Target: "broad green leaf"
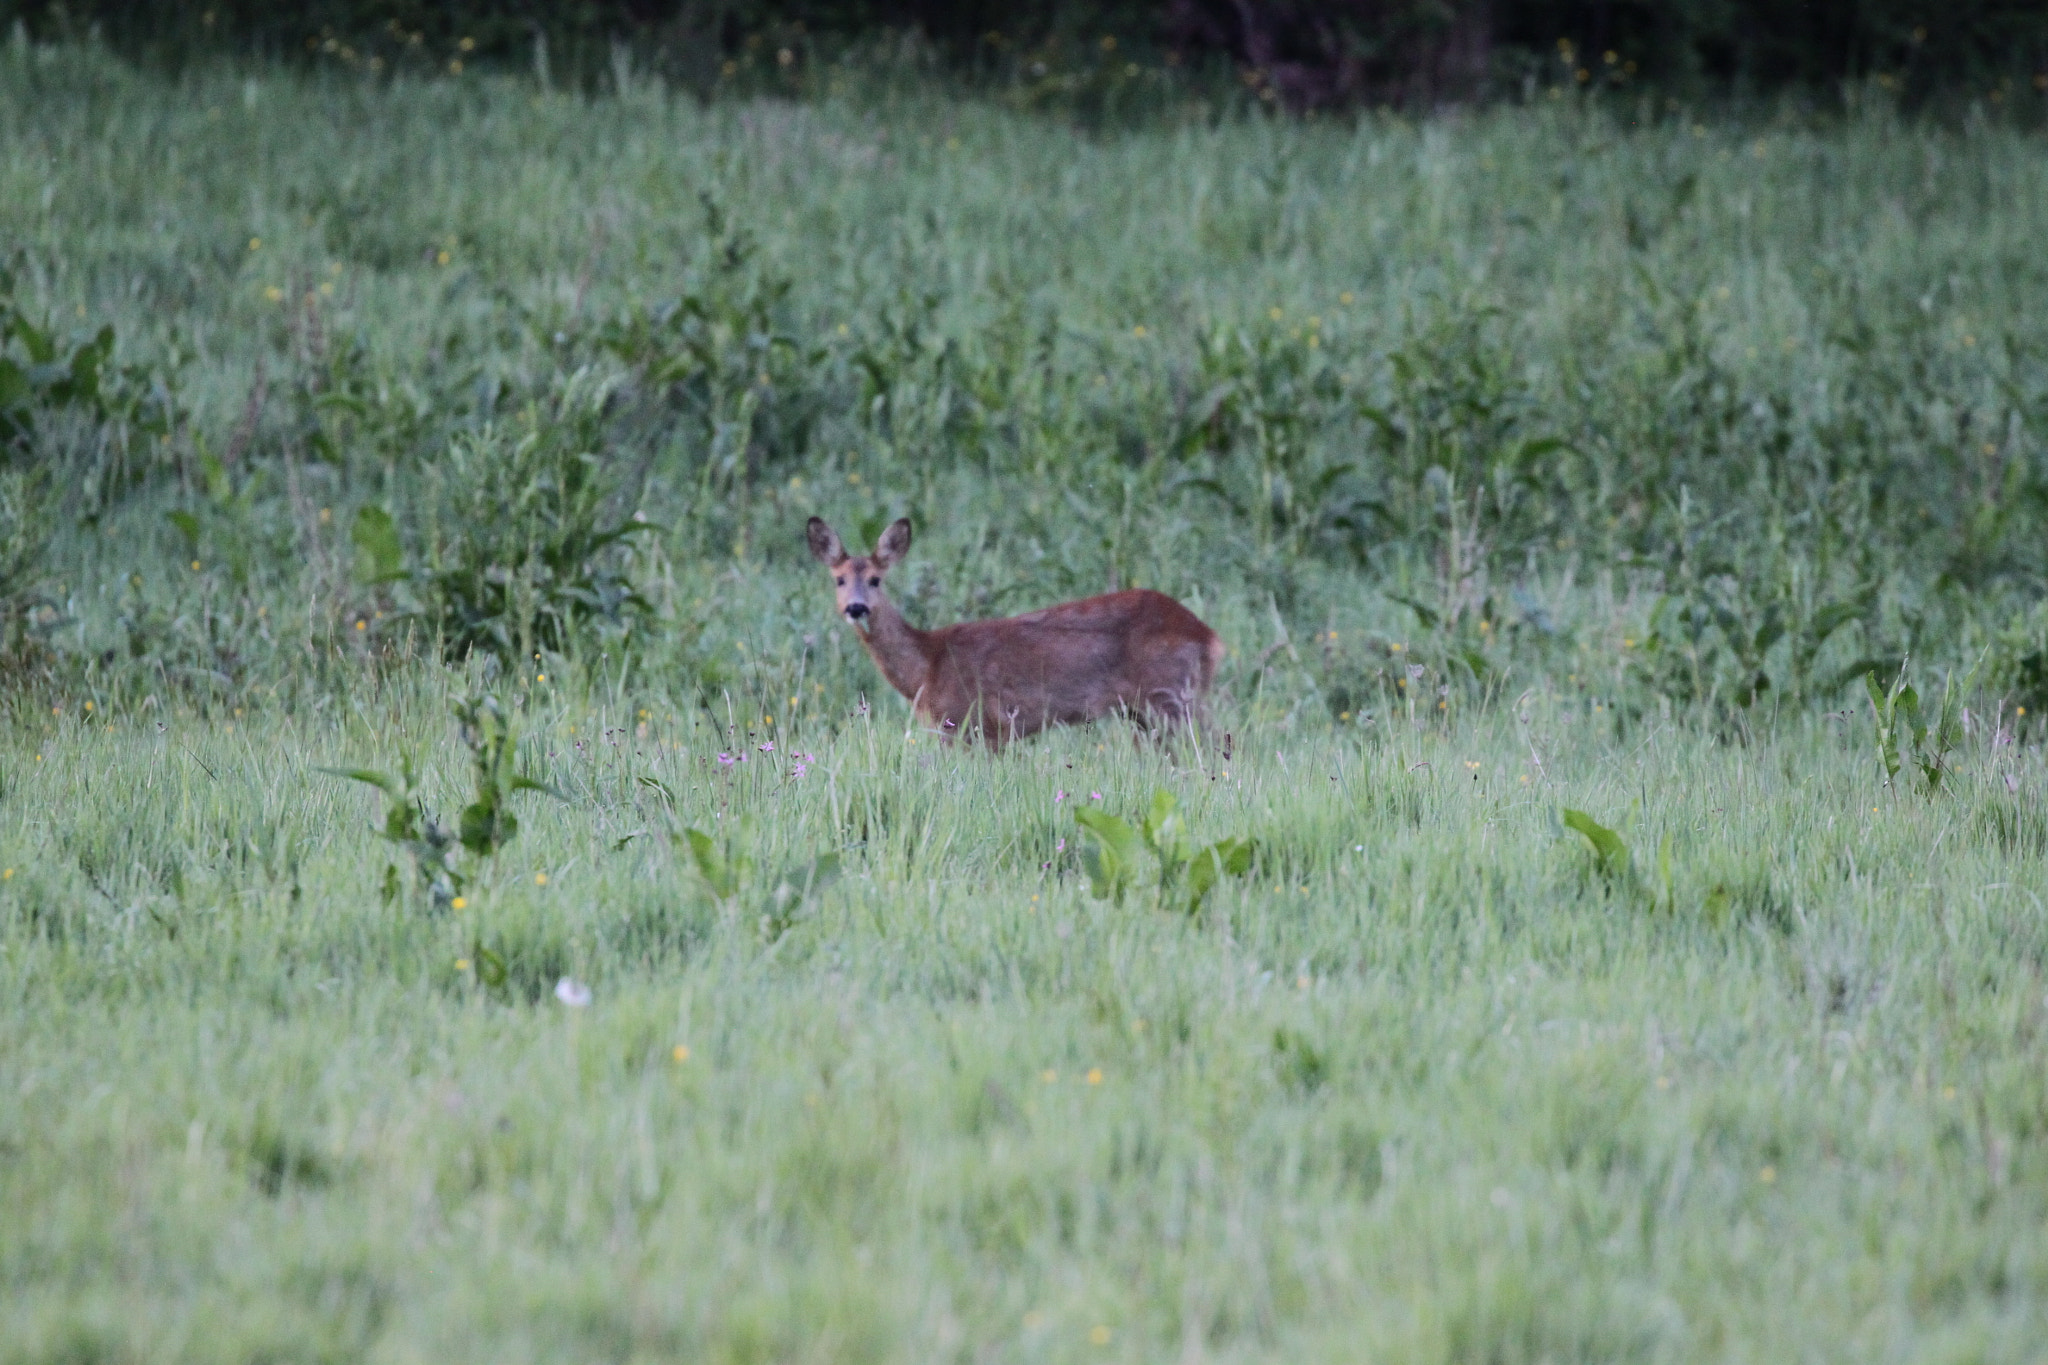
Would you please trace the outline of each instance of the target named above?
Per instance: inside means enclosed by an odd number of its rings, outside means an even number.
[[[1880,689],[1875,672],[1871,671],[1864,675],[1867,690],[1873,706],[1877,748],[1887,783],[1895,779],[1901,765],[1901,760],[1897,749],[1894,713],[1895,695],[1888,695]]]
[[[1759,661],[1777,640],[1783,636],[1785,628],[1780,609],[1775,604],[1767,610],[1764,620],[1756,632],[1753,645],[1753,657]]]
[[[1104,846],[1116,854],[1126,865],[1136,860],[1140,841],[1137,832],[1126,822],[1102,810],[1084,809],[1076,812],[1076,820]]]
[[[1434,630],[1437,626],[1441,616],[1436,610],[1425,604],[1409,597],[1398,594],[1387,594],[1391,599],[1407,607],[1416,614],[1421,625],[1426,630]]]
[[[1909,686],[1898,691],[1893,714],[1903,718],[1917,748],[1924,743],[1927,731],[1926,724],[1920,719],[1918,695],[1915,689]]]
[[[1092,892],[1099,898],[1121,897],[1137,856],[1140,842],[1138,833],[1122,820],[1098,809],[1076,811],[1076,821],[1094,837],[1081,851],[1083,865],[1090,879]]]
[[[1626,871],[1629,863],[1629,853],[1624,842],[1616,832],[1599,824],[1584,812],[1567,808],[1562,813],[1563,824],[1584,836],[1592,847],[1603,875],[1614,876]]]
[[[709,835],[691,826],[682,832],[698,871],[715,897],[721,900],[728,900],[737,892],[740,868],[735,865],[738,860],[728,860],[718,845]]]
[[[386,773],[365,769],[344,769],[328,767],[321,767],[316,770],[375,786],[397,799],[403,796],[403,788],[399,780]]]
[[[31,360],[40,366],[53,363],[57,353],[54,341],[45,333],[31,324],[17,311],[12,326],[13,335],[22,342]]]
[[[177,509],[165,512],[165,518],[179,533],[184,543],[185,552],[188,557],[196,557],[198,550],[201,533],[201,527],[197,517],[188,511]]]
[[[1112,849],[1099,843],[1089,843],[1080,850],[1082,866],[1089,879],[1091,894],[1100,899],[1121,898],[1125,872],[1124,865]]]
[[[1177,799],[1170,791],[1160,788],[1155,790],[1150,809],[1141,828],[1143,839],[1162,863],[1177,864],[1185,860],[1187,853],[1180,837],[1181,822],[1177,814]],[[1162,867],[1162,877],[1168,873]]]
[[[477,801],[464,809],[460,816],[459,838],[464,847],[479,856],[490,856],[512,841],[518,831],[518,821],[511,811],[500,806],[495,799]]]
[[[1187,911],[1192,914],[1197,911],[1209,892],[1220,878],[1222,867],[1220,858],[1213,846],[1198,851],[1188,862],[1184,888]]]
[[[1177,798],[1166,788],[1156,788],[1145,821],[1145,827],[1148,833],[1158,828],[1172,816],[1177,806]]]
[[[104,325],[93,341],[81,345],[74,351],[69,368],[69,401],[83,402],[95,399],[99,396],[99,381],[101,368],[111,353],[114,342],[114,329]]]
[[[705,833],[693,827],[687,827],[682,832],[697,868],[706,881],[712,883],[715,891],[722,880],[724,860],[714,841]]]
[[[533,791],[548,795],[559,800],[568,800],[565,796],[552,785],[524,775],[514,775],[510,780],[509,784],[511,791]]]
[[[1249,841],[1231,837],[1204,848],[1194,854],[1187,865],[1186,906],[1190,913],[1197,911],[1205,898],[1223,875],[1242,875],[1248,871],[1252,860],[1253,848]]]
[[[229,502],[232,496],[232,484],[225,466],[221,460],[208,449],[200,446],[200,463],[208,497],[217,504]]]
[[[391,842],[410,846],[419,841],[419,812],[413,804],[394,795],[387,812],[387,817],[381,836]]]
[[[403,578],[403,552],[395,522],[381,507],[367,503],[358,510],[351,527],[350,538],[355,548],[355,575],[360,583],[376,585]]]
[[[0,411],[26,406],[30,391],[30,385],[25,371],[15,362],[4,356],[0,356]]]

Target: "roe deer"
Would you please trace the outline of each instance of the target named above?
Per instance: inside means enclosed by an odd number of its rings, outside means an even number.
[[[1005,619],[971,621],[924,632],[909,625],[881,590],[884,575],[908,552],[912,531],[906,518],[885,529],[870,556],[848,556],[835,531],[814,516],[806,528],[810,550],[834,577],[838,610],[857,628],[866,650],[890,684],[910,700],[917,715],[949,738],[978,728],[991,750],[1055,724],[1083,723],[1118,711],[1140,724],[1196,722],[1225,646],[1212,630],[1178,601],[1154,590],[1130,590],[1074,601]]]

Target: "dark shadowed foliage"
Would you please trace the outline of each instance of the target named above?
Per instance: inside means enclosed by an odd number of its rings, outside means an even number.
[[[0,17],[46,39],[99,32],[126,50],[176,62],[219,51],[354,60],[392,70],[486,60],[533,62],[561,80],[600,79],[616,43],[629,43],[673,78],[716,83],[723,60],[785,78],[834,51],[887,34],[916,33],[959,72],[1013,77],[1091,52],[1106,37],[1188,66],[1225,61],[1259,94],[1299,110],[1360,102],[1431,103],[1519,87],[1532,76],[1611,88],[1650,80],[1668,86],[1735,90],[1797,85],[1828,91],[1842,79],[1878,76],[1919,97],[1950,90],[2022,92],[2048,68],[2048,8],[2029,0],[1818,0],[1794,5],[1772,0],[1030,0],[588,0],[569,6],[538,0],[314,0],[291,6],[248,0],[87,0],[60,6],[33,0],[5,0]]]

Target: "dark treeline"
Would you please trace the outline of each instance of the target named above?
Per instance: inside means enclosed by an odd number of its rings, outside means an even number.
[[[179,62],[219,52],[340,59],[382,70],[430,63],[529,60],[543,42],[553,76],[585,80],[605,69],[615,42],[629,42],[685,84],[714,80],[742,61],[786,69],[876,37],[918,34],[925,50],[958,71],[997,74],[1146,58],[1178,65],[1231,65],[1261,96],[1298,108],[1369,102],[1425,103],[1525,88],[1532,80],[1613,88],[1641,83],[1698,92],[1753,92],[1800,86],[1826,90],[1846,79],[1874,79],[1914,100],[1953,92],[2018,102],[2048,93],[2048,6],[2037,0],[1377,0],[315,0],[293,5],[254,0],[0,0],[0,21],[46,40],[96,34],[140,59]]]

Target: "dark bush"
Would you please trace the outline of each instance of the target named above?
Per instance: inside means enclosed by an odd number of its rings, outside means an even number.
[[[494,59],[533,62],[539,36],[557,78],[595,80],[606,70],[612,43],[625,39],[674,59],[661,65],[702,72],[705,52],[741,57],[768,36],[800,61],[813,43],[842,44],[884,31],[916,30],[963,71],[1070,39],[1114,37],[1182,60],[1227,60],[1261,96],[1302,108],[1367,101],[1411,103],[1470,97],[1544,72],[1563,82],[1613,87],[1645,80],[1702,88],[1826,87],[1846,77],[1877,75],[1912,93],[2029,84],[2048,70],[2048,9],[2030,0],[1815,0],[1796,6],[1769,0],[1030,0],[586,0],[571,6],[536,0],[323,0],[280,6],[253,0],[84,0],[66,5],[0,0],[0,23],[21,22],[39,37],[80,36],[95,29],[129,52],[177,62],[217,50],[346,58],[382,68]]]

